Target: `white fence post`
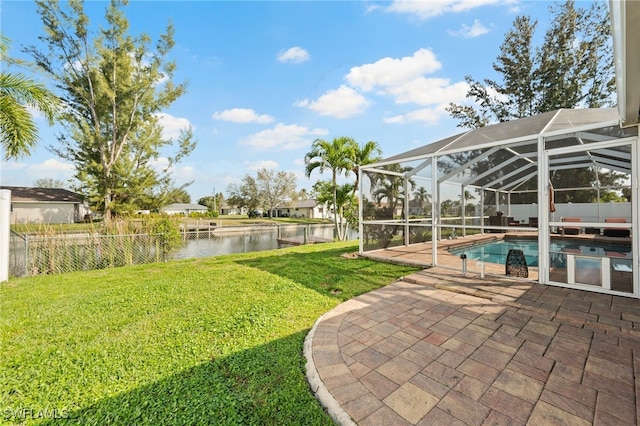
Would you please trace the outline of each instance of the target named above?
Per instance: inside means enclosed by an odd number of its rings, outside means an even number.
[[[10,217],[11,195],[11,191],[4,189],[0,191],[0,282],[7,281],[9,276],[9,251],[10,229]]]

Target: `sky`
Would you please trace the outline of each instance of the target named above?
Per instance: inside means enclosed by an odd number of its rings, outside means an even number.
[[[188,81],[188,91],[160,115],[166,137],[176,137],[181,129],[191,125],[198,147],[171,171],[177,187],[193,181],[186,189],[193,202],[214,192],[227,194],[227,187],[262,168],[296,173],[298,189],[310,189],[318,179],[330,179],[330,174],[305,176],[304,158],[314,140],[348,136],[362,144],[373,140],[380,145],[383,157],[395,155],[463,131],[444,109],[450,102],[463,103],[468,88],[463,78],[468,74],[477,80],[497,77],[492,67],[504,37],[517,15],[527,15],[538,20],[538,37],[547,29],[551,1],[443,0],[367,2],[363,1],[130,1],[125,10],[133,35],[147,33],[156,41],[169,22],[174,23],[176,44],[170,56],[177,64],[174,83]],[[74,165],[56,156],[47,147],[58,145],[57,137],[64,129],[58,125],[51,127],[36,113],[40,142],[30,157],[0,162],[0,184],[7,186],[32,186],[37,179],[46,178],[68,181],[74,175]],[[44,28],[32,1],[1,1],[0,6],[0,32],[11,40],[10,57],[27,59],[22,47],[38,44]],[[103,18],[107,2],[91,1],[84,6],[92,23],[97,27]],[[43,75],[35,78],[51,88]],[[157,168],[167,163],[164,157],[158,161]]]

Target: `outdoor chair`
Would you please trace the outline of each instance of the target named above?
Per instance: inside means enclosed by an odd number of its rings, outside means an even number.
[[[582,227],[576,226],[563,226],[561,229],[561,233],[563,236],[566,235],[579,235],[581,232]],[[562,223],[563,222],[582,222],[582,218],[570,217],[561,218]]]
[[[630,237],[630,229],[626,228],[605,228],[603,232],[604,236],[613,237]],[[627,223],[626,219],[622,218],[605,218],[605,223]]]

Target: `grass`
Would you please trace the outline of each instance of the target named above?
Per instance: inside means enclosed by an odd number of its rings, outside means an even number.
[[[0,285],[0,382],[0,409],[5,423],[87,424],[332,424],[313,397],[306,382],[302,350],[304,338],[317,318],[343,301],[392,282],[416,269],[359,259],[348,259],[340,255],[357,250],[353,242],[302,246],[288,249],[67,274],[16,279]]]

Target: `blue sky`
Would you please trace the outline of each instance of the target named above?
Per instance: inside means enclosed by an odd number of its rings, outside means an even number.
[[[495,78],[492,66],[504,37],[517,15],[528,15],[539,20],[538,38],[548,26],[550,1],[451,0],[410,2],[320,1],[257,1],[131,1],[125,9],[133,34],[147,33],[156,39],[171,19],[175,27],[176,46],[170,56],[177,61],[176,82],[189,81],[189,91],[161,115],[166,135],[175,135],[182,126],[192,126],[198,145],[194,152],[172,170],[176,185],[194,181],[187,189],[194,201],[215,191],[226,193],[227,186],[262,167],[296,173],[298,187],[310,189],[315,180],[331,178],[314,173],[309,180],[304,175],[304,158],[314,140],[348,136],[361,143],[373,140],[380,144],[385,158],[461,131],[443,109],[451,102],[463,103],[467,88],[463,77],[470,74],[476,79]],[[65,181],[73,176],[73,166],[45,149],[57,144],[55,136],[62,128],[48,126],[38,117],[41,143],[31,157],[1,163],[0,176],[2,185],[31,186],[37,178],[53,178]],[[44,32],[33,1],[1,1],[1,32],[12,40],[11,57],[24,57],[21,47],[38,43],[37,37]],[[85,9],[94,24],[101,22],[106,2],[88,2]]]

